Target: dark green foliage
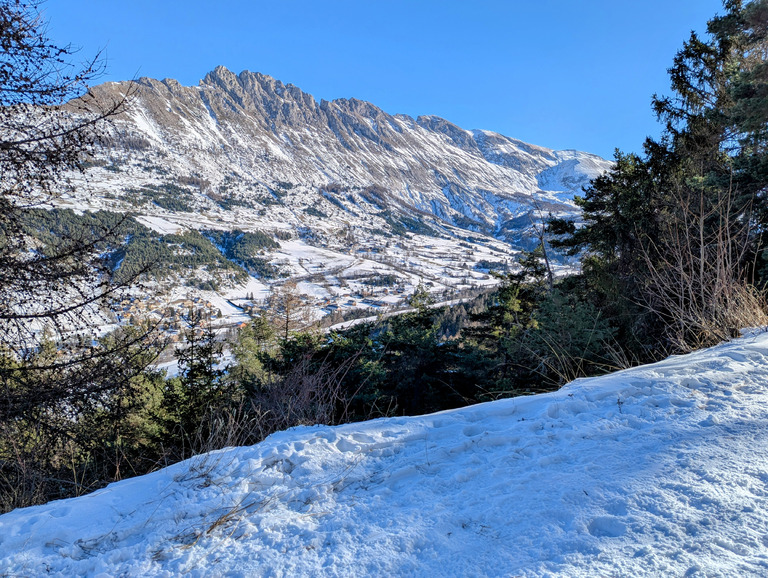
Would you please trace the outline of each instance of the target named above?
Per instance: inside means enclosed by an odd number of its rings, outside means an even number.
[[[219,200],[218,203],[222,209],[229,211],[236,207],[255,208],[255,203],[251,201],[232,197],[230,197],[223,199]],[[275,200],[270,197],[269,200],[270,204]]]
[[[438,236],[438,233],[431,227],[419,219],[404,215],[395,215],[388,211],[383,211],[377,215],[384,219],[387,224],[391,227],[393,233],[404,237],[408,232],[428,236]]]
[[[393,236],[392,233],[383,229],[377,228],[372,228],[368,229],[369,233],[374,236],[385,237],[391,238]]]
[[[153,203],[160,207],[169,211],[178,212],[193,212],[194,208],[187,202],[181,199],[175,197],[161,196],[153,198]]]
[[[376,338],[382,352],[380,362],[387,375],[387,380],[379,384],[371,408],[380,411],[386,408],[392,413],[411,415],[441,410],[465,405],[474,392],[469,383],[463,380],[463,375],[455,371],[454,349],[438,341],[437,311],[419,305],[416,312],[394,317],[386,323]]]
[[[164,441],[168,443],[175,442],[176,446],[172,451],[180,457],[185,457],[204,450],[213,433],[215,415],[226,406],[232,403],[234,390],[231,382],[224,380],[225,370],[219,367],[223,346],[209,324],[198,318],[189,319],[189,326],[184,335],[184,342],[175,351],[178,360],[179,377],[167,381],[161,405],[165,412],[164,429],[172,435]]]
[[[323,340],[312,334],[300,334],[278,340],[277,347],[266,346],[261,338],[256,346],[249,329],[241,335],[234,374],[261,392],[265,376],[288,376],[300,362],[304,372],[327,371],[340,373],[343,413],[349,420],[384,415],[417,414],[460,406],[500,396],[555,389],[571,377],[606,371],[610,366],[608,345],[612,340],[612,330],[593,307],[573,296],[557,290],[548,293],[545,273],[534,251],[528,260],[529,268],[512,277],[494,294],[482,297],[474,304],[445,308],[430,308],[431,297],[423,289],[416,291],[410,302],[415,311],[390,318],[377,324],[362,324]]]
[[[202,232],[215,243],[224,249],[225,254],[229,257],[235,259],[242,259],[262,249],[276,249],[281,246],[271,236],[260,231],[250,232],[244,232],[236,229],[231,231],[222,231],[210,230]]]
[[[133,375],[123,380],[116,387],[87,410],[74,425],[74,435],[79,447],[79,455],[85,459],[83,477],[89,476],[95,485],[140,474],[155,468],[164,457],[163,448],[156,443],[161,429],[158,422],[165,380],[164,372],[148,368],[157,359],[158,349],[163,344],[157,341],[152,348],[141,347],[137,344],[126,350],[118,361],[133,369]],[[124,327],[103,338],[102,345],[107,348],[114,348],[122,340],[140,337],[141,327]]]
[[[153,274],[162,279],[173,273],[185,274],[204,266],[210,272],[230,273],[241,279],[247,275],[241,268],[229,260],[207,239],[197,231],[186,230],[178,234],[168,235],[160,235],[146,228],[141,228],[132,236],[127,244],[116,256],[116,261],[119,265],[118,271],[128,274],[146,262],[162,263],[162,267],[153,268]]]
[[[239,230],[225,231],[208,230],[203,232],[205,236],[218,246],[227,258],[254,275],[258,275],[269,278],[274,277],[280,274],[280,270],[270,264],[267,258],[256,256],[265,249],[279,248],[279,244],[270,236],[259,231],[253,232],[243,232]]]
[[[746,4],[738,0],[725,1],[726,14],[714,18],[707,24],[708,36],[703,38],[693,33],[676,56],[673,67],[669,70],[674,97],[654,98],[654,107],[665,126],[667,136],[664,147],[685,173],[687,187],[703,189],[710,203],[713,193],[727,191],[735,207],[742,211],[741,219],[748,219],[753,214],[762,229],[768,222],[768,212],[765,206],[765,189],[768,180],[768,82],[765,44],[768,37],[766,22],[768,7],[766,0],[755,0]],[[659,156],[657,150],[648,150],[654,158]]]
[[[456,407],[502,396],[555,389],[573,377],[603,372],[613,367],[610,355],[614,332],[594,307],[584,302],[580,295],[567,293],[567,288],[549,291],[540,254],[535,251],[523,257],[524,271],[507,277],[499,291],[478,298],[474,303],[447,308],[431,308],[431,295],[420,287],[409,300],[414,311],[389,318],[375,324],[361,324],[323,339],[315,334],[291,334],[272,341],[264,320],[242,332],[235,350],[237,362],[231,374],[249,390],[262,395],[275,380],[289,379],[299,365],[303,375],[333,374],[340,389],[335,419],[359,419],[387,415],[417,414]]]
[[[462,329],[460,339],[462,368],[477,384],[479,399],[552,390],[577,377],[601,373],[616,366],[612,359],[615,331],[597,309],[586,300],[570,277],[558,283],[550,290],[541,247],[531,252],[523,252],[518,261],[522,267],[518,273],[503,275],[503,283],[497,291],[484,298],[477,308],[470,313],[467,325]]]
[[[458,384],[459,376],[451,372],[453,351],[442,346],[437,337],[436,311],[423,309],[392,318],[380,325],[362,324],[340,334],[335,334],[325,343],[293,341],[283,348],[283,355],[294,362],[309,352],[316,365],[326,368],[344,367],[342,385],[342,398],[347,419],[360,419],[388,415],[411,415],[465,405],[469,396],[462,396],[462,390],[469,389],[467,383]]]
[[[273,350],[276,342],[275,337],[275,331],[265,316],[261,315],[252,319],[245,327],[241,328],[232,347],[235,363],[230,371],[229,378],[241,388],[249,393],[258,389],[265,376],[264,366],[267,362],[267,354]]]
[[[6,355],[0,356],[0,387],[3,393],[0,409],[0,506],[3,510],[83,493],[125,476],[146,472],[154,467],[159,456],[151,447],[153,408],[157,407],[162,380],[160,374],[144,370],[156,357],[157,350],[146,340],[150,327],[120,329],[101,340],[97,346],[74,344],[67,349],[51,341],[45,341],[25,358],[15,360]],[[80,347],[87,356],[86,360],[77,354]]]
[[[187,212],[194,212],[194,207],[190,204],[194,196],[194,192],[187,189],[171,183],[165,183],[161,185],[145,185],[140,188],[131,188],[124,191],[133,197],[133,203],[139,205],[145,202],[151,202],[162,208],[170,211]]]
[[[282,205],[283,203],[280,196],[275,192],[271,192],[273,193],[268,195],[258,196],[255,200],[255,202],[263,206]],[[285,194],[283,192],[283,197]]]
[[[626,344],[633,352],[633,357],[644,360],[653,359],[658,343],[658,321],[651,311],[643,307],[642,279],[647,273],[647,244],[642,239],[659,239],[660,218],[663,211],[659,190],[650,163],[633,154],[626,155],[616,150],[615,165],[611,170],[593,181],[582,196],[575,199],[583,212],[583,223],[578,229],[572,222],[556,219],[548,222],[548,232],[556,237],[550,241],[555,249],[564,249],[568,255],[582,255],[582,274],[579,278],[566,281],[587,302],[595,305],[600,310],[602,318],[618,331],[616,337],[619,343]]]
[[[541,383],[544,389],[560,386],[578,377],[598,374],[617,369],[616,363],[610,356],[609,346],[615,343],[614,336],[615,332],[592,304],[581,299],[576,295],[565,292],[559,288],[555,288],[539,303],[533,315],[534,324],[526,333],[518,347],[533,362],[530,366],[541,378]]]
[[[764,324],[764,304],[750,283],[765,284],[766,258],[764,231],[768,223],[764,192],[768,183],[768,114],[763,106],[767,88],[765,52],[767,1],[757,0],[746,5],[736,0],[726,2],[726,13],[709,21],[707,38],[693,33],[676,56],[670,71],[672,97],[654,97],[653,106],[665,129],[662,141],[646,140],[644,156],[617,154],[614,170],[595,180],[578,203],[583,210],[583,227],[561,221],[550,222],[550,232],[563,237],[553,243],[583,257],[583,286],[609,323],[618,330],[617,338],[631,357],[643,360],[673,350],[684,350],[713,344],[736,335],[739,326]]]
[[[456,226],[466,229],[478,231],[482,231],[488,228],[486,224],[474,219],[469,218],[464,215],[455,215],[451,218]]]
[[[625,275],[637,266],[641,247],[640,237],[657,234],[658,199],[654,195],[655,189],[649,166],[635,154],[626,155],[616,150],[615,164],[610,171],[596,178],[585,190],[585,194],[575,199],[583,214],[583,223],[578,229],[570,222],[558,219],[549,220],[549,232],[554,235],[569,235],[563,239],[555,239],[550,243],[556,248],[566,248],[568,255],[576,255],[588,248],[588,256],[597,255],[610,262],[616,274]]]
[[[360,282],[366,285],[378,287],[382,286],[387,287],[395,285],[402,280],[396,275],[392,274],[385,274],[383,275],[378,275],[373,277],[369,277],[363,278]]]
[[[328,217],[327,215],[315,207],[311,206],[305,209],[304,212],[309,215],[324,219]]]
[[[45,210],[41,209],[30,209],[20,214],[22,228],[25,235],[36,240],[37,250],[51,258],[71,251],[73,247],[79,247],[84,251],[103,253],[115,252],[136,229],[143,227],[129,217],[105,211],[77,213],[70,209]]]
[[[82,243],[82,239],[88,239],[94,251],[102,253],[109,262],[117,281],[133,279],[139,274],[146,273],[161,279],[174,272],[184,274],[204,266],[211,272],[230,273],[241,279],[246,275],[240,266],[245,266],[254,272],[273,276],[278,272],[263,258],[246,256],[264,248],[273,248],[279,246],[272,238],[262,233],[222,232],[206,232],[207,236],[223,246],[224,255],[204,236],[191,229],[175,235],[161,235],[127,216],[105,211],[77,213],[69,209],[31,210],[24,213],[24,226],[26,233],[41,243],[39,250],[43,252],[59,252],[73,242]],[[212,289],[218,286],[218,279],[196,282]]]
[[[489,271],[505,271],[509,269],[509,267],[507,263],[503,261],[492,261],[483,259],[475,263],[474,267],[476,270]]]

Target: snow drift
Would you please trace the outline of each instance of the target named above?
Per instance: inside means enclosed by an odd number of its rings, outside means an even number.
[[[718,347],[598,378],[577,380],[555,393],[500,401],[421,417],[384,419],[338,427],[303,427],[276,434],[256,446],[215,451],[143,477],[116,483],[90,495],[0,515],[0,575],[110,575],[401,576],[616,575],[740,576],[768,574],[768,334],[754,334]]]

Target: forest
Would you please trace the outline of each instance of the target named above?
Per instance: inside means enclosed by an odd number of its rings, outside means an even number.
[[[550,218],[537,248],[523,253],[514,271],[497,271],[498,289],[452,308],[434,307],[423,287],[411,297],[411,312],[332,333],[290,322],[302,316],[287,292],[273,301],[271,312],[258,316],[223,344],[206,321],[190,315],[185,340],[175,350],[180,372],[172,378],[152,365],[167,345],[150,323],[121,327],[106,336],[94,335],[95,305],[121,288],[139,283],[158,261],[170,267],[194,267],[201,258],[237,275],[275,273],[253,253],[275,242],[266,235],[251,233],[191,232],[163,238],[129,218],[106,213],[82,216],[38,207],[63,172],[80,167],[97,142],[99,129],[125,102],[97,103],[88,99],[87,84],[98,72],[97,60],[74,75],[55,67],[63,53],[49,44],[32,10],[7,1],[0,4],[3,42],[15,56],[0,65],[0,121],[4,127],[0,152],[0,512],[84,493],[116,480],[148,472],[196,454],[231,445],[256,443],[275,431],[302,424],[336,424],[385,416],[422,414],[506,397],[552,391],[575,378],[606,373],[736,338],[742,328],[768,326],[765,296],[768,268],[765,230],[768,223],[768,0],[726,0],[724,14],[711,19],[704,35],[692,33],[668,68],[672,94],[651,99],[664,133],[635,154],[616,150],[613,169],[593,181],[576,200],[583,213],[578,222]],[[580,272],[555,278],[548,265],[555,251],[580,258]],[[416,219],[393,222],[399,233],[418,232],[424,225]],[[76,98],[81,115],[74,118],[59,106]],[[42,320],[51,329],[36,343],[32,328]],[[166,191],[144,191],[155,203],[167,203]],[[63,338],[80,327],[79,339]],[[188,248],[180,253],[169,250],[174,244]]]

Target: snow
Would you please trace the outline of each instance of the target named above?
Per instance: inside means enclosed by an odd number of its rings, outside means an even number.
[[[303,282],[299,282],[297,285],[297,291],[304,295],[309,295],[315,298],[320,299],[330,298],[331,294],[328,290],[319,285],[315,283]]]
[[[318,314],[330,303],[344,311],[356,307],[347,300],[360,292],[396,308],[422,282],[441,299],[466,291],[470,292],[498,284],[498,279],[477,272],[480,260],[514,268],[517,242],[531,236],[531,194],[541,203],[542,210],[569,215],[573,207],[555,197],[569,194],[540,189],[536,176],[552,168],[563,184],[582,177],[587,160],[598,168],[607,162],[583,153],[538,148],[488,132],[482,133],[483,151],[497,160],[489,164],[479,153],[453,147],[446,153],[446,136],[415,125],[402,127],[391,154],[382,160],[382,151],[368,154],[365,144],[354,158],[323,151],[337,140],[317,127],[284,127],[276,134],[247,130],[253,120],[246,113],[237,123],[230,119],[218,128],[206,108],[208,102],[201,88],[199,105],[165,95],[159,103],[148,97],[133,109],[134,116],[119,125],[129,134],[155,143],[150,150],[106,150],[87,175],[71,174],[74,190],[60,205],[80,210],[136,211],[124,194],[132,188],[182,182],[192,174],[209,184],[204,188],[189,187],[191,212],[172,212],[147,202],[140,206],[139,222],[164,235],[184,229],[215,229],[289,233],[293,240],[281,240],[281,249],[265,249],[261,254],[281,271],[277,278],[250,278],[245,290],[218,272],[184,271],[158,287],[166,291],[170,283],[196,285],[196,278],[220,277],[220,295],[228,300],[241,300],[252,294],[257,302],[286,282],[296,282]],[[419,207],[446,220],[418,216],[436,231],[436,236],[415,235],[390,236],[388,219],[381,215],[382,207],[367,200],[362,188],[375,182],[388,190],[388,209],[395,220]],[[329,195],[351,210],[342,210],[323,196],[321,188],[331,181],[347,183],[351,188],[342,195]],[[471,231],[449,224],[465,215],[485,221],[484,231]],[[253,204],[226,210],[212,200],[212,192]],[[283,156],[268,150],[285,142],[300,142],[309,134],[304,153],[283,146]],[[294,185],[278,197],[269,192],[277,180],[287,180]],[[239,313],[222,307],[223,323],[240,323]],[[364,284],[364,277],[387,276],[391,286]],[[264,151],[271,159],[267,172],[252,151]],[[311,150],[316,168],[309,170],[301,159]],[[440,176],[436,185],[424,170],[433,165]],[[153,113],[170,108],[175,119]],[[321,211],[327,218],[306,212],[311,207]],[[281,164],[284,156],[299,155],[294,161]],[[280,203],[260,204],[267,196]],[[226,135],[227,147],[220,148],[222,135]],[[320,166],[322,178],[313,172]]]
[[[163,137],[162,132],[157,126],[149,113],[144,106],[135,101],[133,101],[129,113],[133,121],[140,130],[148,137],[157,142],[163,142]]]
[[[163,235],[170,234],[175,234],[181,231],[183,227],[177,224],[157,216],[142,215],[138,215],[134,217],[136,221]]]
[[[245,299],[249,294],[253,294],[253,299],[257,301],[262,301],[268,298],[270,293],[270,288],[266,285],[253,277],[249,276],[245,283],[241,284],[229,289],[223,289],[220,293],[226,300],[239,299]]]
[[[250,317],[241,313],[240,309],[234,306],[226,299],[214,291],[199,291],[199,294],[210,303],[214,311],[220,310],[223,316],[227,319],[229,323],[235,323],[247,321],[251,318]]]
[[[90,495],[0,515],[0,574],[22,575],[271,576],[767,576],[768,570],[768,333],[754,334],[714,348],[605,376],[575,381],[555,393],[504,400],[426,416],[383,419],[335,427],[301,427],[275,434],[260,444],[209,453],[151,474],[111,485]]]

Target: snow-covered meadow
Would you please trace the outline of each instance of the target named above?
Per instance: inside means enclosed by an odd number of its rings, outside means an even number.
[[[385,419],[336,427],[302,427],[275,434],[257,446],[227,449],[198,457],[146,476],[115,483],[90,495],[0,515],[0,575],[114,576],[118,575],[349,576],[768,576],[768,333],[755,333],[718,347],[597,378],[577,380],[555,393],[504,400],[426,416]]]

